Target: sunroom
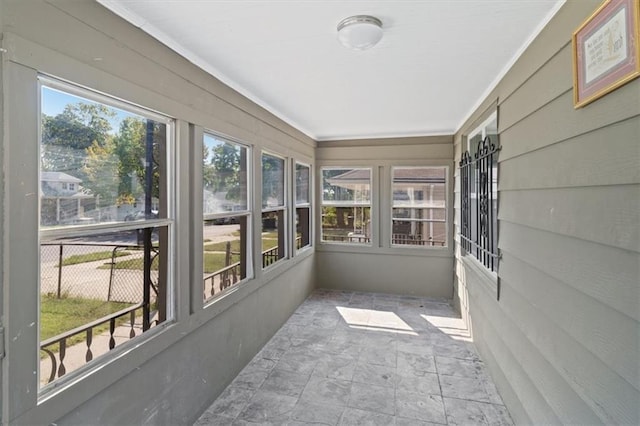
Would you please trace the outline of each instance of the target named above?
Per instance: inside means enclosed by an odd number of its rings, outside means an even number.
[[[2,172],[1,424],[639,424],[640,418],[640,87],[639,1],[615,0],[297,2],[293,1],[0,0]],[[343,45],[360,27],[372,41]]]

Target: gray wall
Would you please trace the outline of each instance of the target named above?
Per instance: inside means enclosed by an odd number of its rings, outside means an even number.
[[[6,357],[2,361],[2,424],[188,424],[196,419],[314,288],[314,250],[308,250],[263,272],[259,267],[260,237],[253,236],[255,278],[239,285],[209,306],[202,307],[201,241],[201,225],[197,208],[198,191],[193,189],[193,163],[198,161],[199,141],[189,135],[199,135],[205,127],[254,146],[254,178],[259,182],[261,148],[314,165],[315,142],[189,63],[161,44],[92,1],[59,0],[53,1],[36,0],[22,1],[0,0],[2,31],[2,111],[2,170],[2,254],[2,320],[6,330]],[[38,361],[37,315],[39,294],[37,265],[38,253],[38,187],[38,94],[37,77],[40,72],[95,89],[176,118],[177,205],[175,265],[175,321],[152,330],[135,344],[117,349],[95,368],[38,398],[37,379],[33,373]],[[253,229],[259,229],[260,214],[254,214]],[[256,189],[253,202],[259,207],[261,194]]]
[[[458,252],[456,270],[456,297],[464,315],[471,324],[475,342],[492,373],[515,422],[523,424],[639,424],[640,378],[639,367],[640,271],[640,78],[583,108],[573,110],[571,34],[602,2],[598,1],[568,1],[455,137],[456,159],[460,158],[464,136],[497,107],[501,146],[499,169],[499,247],[502,254],[499,269],[500,300],[496,301],[496,284]],[[461,203],[456,192],[456,209]]]
[[[316,250],[317,276],[317,286],[327,288],[451,298],[453,293],[452,271],[453,265],[452,225],[448,231],[449,246],[445,248],[426,248],[390,247],[391,211],[390,167],[395,166],[445,166],[449,167],[448,199],[451,203],[453,196],[453,143],[451,136],[332,141],[318,143],[316,154],[318,169],[323,166],[372,167],[374,188],[372,204],[372,221],[373,239],[371,247],[335,244],[318,242]],[[320,183],[318,178],[316,184],[318,197],[315,203],[320,211]],[[447,216],[451,225],[453,220],[453,209],[449,208]],[[320,235],[320,221],[318,216],[316,235]]]

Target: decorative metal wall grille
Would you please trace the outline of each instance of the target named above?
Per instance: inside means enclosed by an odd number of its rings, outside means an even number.
[[[493,206],[497,199],[497,188],[492,187],[497,184],[497,172],[493,166],[494,162],[501,147],[493,143],[488,136],[478,142],[476,151],[473,155],[468,151],[464,152],[459,163],[461,180],[461,244],[463,249],[474,256],[486,267],[492,271],[496,271],[498,264],[497,231],[497,218]]]

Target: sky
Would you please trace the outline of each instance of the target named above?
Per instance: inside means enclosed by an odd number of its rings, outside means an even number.
[[[67,104],[84,103],[98,105],[99,103],[88,99],[65,93],[49,87],[42,86],[41,109],[43,114],[50,116],[54,116],[62,113]],[[112,110],[116,112],[116,116],[109,119],[112,129],[113,134],[117,133],[122,120],[127,117],[140,117],[139,115],[127,112],[118,108],[111,106],[109,106]]]

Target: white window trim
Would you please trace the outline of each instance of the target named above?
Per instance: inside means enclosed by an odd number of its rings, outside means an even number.
[[[318,214],[319,244],[323,246],[332,246],[336,247],[341,246],[372,248],[377,247],[379,236],[377,230],[377,217],[375,210],[377,203],[376,197],[377,177],[376,172],[379,169],[372,165],[352,165],[348,161],[344,164],[338,165],[322,165],[318,168],[319,172],[318,183],[319,187],[318,194],[319,201]],[[371,235],[368,243],[362,243],[343,241],[336,241],[324,240],[322,212],[324,207],[342,207],[346,208],[359,207],[369,207],[369,219],[371,226]],[[369,170],[369,203],[360,202],[326,201],[323,198],[324,190],[323,185],[324,183],[323,170],[344,170],[347,169],[353,170],[362,169]]]
[[[200,183],[194,185],[194,189],[199,188],[198,192],[200,199],[199,209],[202,213],[202,225],[204,221],[224,218],[241,217],[246,217],[246,257],[245,261],[246,277],[237,282],[232,288],[234,288],[255,278],[253,258],[254,258],[253,247],[253,201],[254,197],[253,193],[255,184],[254,180],[253,165],[253,147],[248,144],[205,128],[200,134],[202,135],[198,158],[201,160],[197,162],[199,170],[196,174],[200,179]],[[209,213],[205,214],[203,211],[202,198],[203,188],[202,175],[202,149],[206,135],[210,136],[223,142],[242,147],[246,149],[246,156],[247,206],[245,210],[231,211],[233,212]],[[223,291],[208,299],[197,302],[197,307],[201,307],[205,309],[215,305],[228,291]],[[199,263],[202,273],[204,273],[204,254],[202,248],[204,246],[203,235],[202,239],[198,238],[200,242],[196,251],[200,253],[196,256],[202,256]],[[198,290],[204,290],[204,281]],[[201,294],[202,291],[196,292],[194,294]]]
[[[261,173],[260,190],[260,231],[256,233],[260,249],[260,265],[262,265],[262,215],[266,213],[282,211],[284,221],[282,227],[284,246],[283,248],[284,252],[282,257],[265,268],[260,268],[264,271],[268,270],[285,261],[291,257],[289,237],[290,234],[288,229],[290,221],[289,215],[290,209],[289,182],[291,178],[291,174],[289,165],[290,163],[288,158],[275,152],[263,149],[261,153],[259,161]],[[262,172],[262,160],[265,155],[283,160],[283,205],[262,207],[263,196],[262,192],[264,185],[264,176]]]
[[[293,169],[291,173],[291,197],[292,201],[291,215],[289,219],[291,224],[291,231],[292,240],[290,243],[293,248],[293,256],[296,256],[311,249],[314,245],[314,235],[313,231],[314,227],[313,212],[312,204],[314,193],[314,169],[312,165],[299,160],[294,159],[291,161]],[[309,244],[298,249],[296,242],[297,235],[295,227],[296,226],[295,217],[298,208],[305,208],[309,209]],[[308,192],[307,196],[308,200],[306,203],[298,203],[296,195],[297,191],[296,180],[297,166],[300,165],[307,168],[309,173]]]

